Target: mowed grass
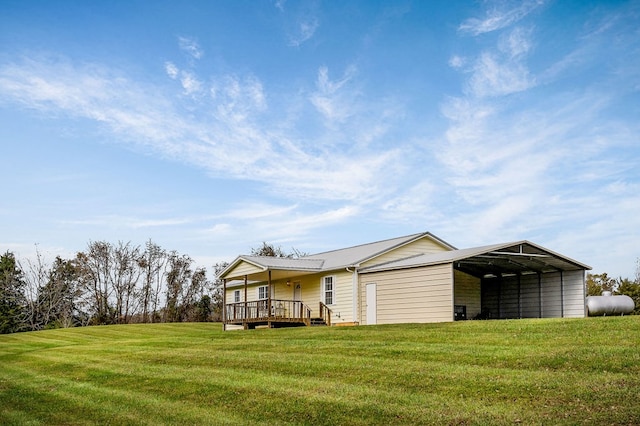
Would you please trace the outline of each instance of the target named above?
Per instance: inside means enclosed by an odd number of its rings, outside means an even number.
[[[282,329],[223,332],[219,324],[166,324],[107,326],[44,331],[0,336],[0,424],[65,425],[117,424],[346,424],[448,424],[452,425],[525,424],[640,424],[640,316],[578,319],[491,321],[472,321],[442,324]]]

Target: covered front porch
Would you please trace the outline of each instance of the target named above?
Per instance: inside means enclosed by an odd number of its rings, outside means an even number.
[[[224,275],[224,301],[223,322],[225,326],[241,326],[245,329],[254,329],[258,327],[276,328],[321,325],[331,325],[331,309],[315,297],[310,297],[302,292],[300,280],[317,272],[317,262],[303,261],[285,258],[243,257],[229,266]]]
[[[275,328],[305,326],[320,325],[331,325],[331,310],[321,302],[319,302],[320,317],[312,317],[312,309],[301,301],[277,299],[269,299],[265,300],[250,301],[230,303],[225,305],[225,324],[238,325],[242,325],[244,329],[254,329],[257,327],[265,326],[269,328]]]

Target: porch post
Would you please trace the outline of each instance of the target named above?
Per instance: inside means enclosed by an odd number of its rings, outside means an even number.
[[[271,301],[272,287],[271,276],[272,274],[270,269],[268,272],[268,288],[267,307],[268,310],[267,315],[269,318],[271,315]]]
[[[247,288],[248,284],[248,277],[246,274],[244,277],[244,320],[245,324],[248,316],[247,298],[248,292]]]
[[[226,322],[227,318],[226,307],[226,279],[223,279],[223,296],[222,313],[223,331],[226,331]]]

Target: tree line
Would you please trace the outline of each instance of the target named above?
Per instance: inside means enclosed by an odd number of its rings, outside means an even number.
[[[110,324],[198,321],[220,321],[222,309],[222,289],[218,282],[207,278],[206,268],[196,266],[192,258],[174,251],[167,251],[150,240],[143,246],[120,242],[116,244],[103,241],[89,242],[86,249],[71,259],[57,258],[49,265],[38,251],[35,259],[22,262],[9,251],[0,256],[0,333],[7,333],[65,327]],[[227,265],[223,262],[213,266],[215,276]]]

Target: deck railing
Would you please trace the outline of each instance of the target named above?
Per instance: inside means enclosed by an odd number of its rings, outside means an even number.
[[[332,310],[326,305],[322,302],[319,302],[319,306],[320,318],[325,322],[327,326],[331,326],[331,316]]]
[[[239,323],[248,322],[271,321],[294,322],[309,323],[311,316],[311,309],[301,301],[274,299],[232,303],[226,305],[226,314],[225,318],[227,323]]]

